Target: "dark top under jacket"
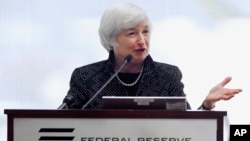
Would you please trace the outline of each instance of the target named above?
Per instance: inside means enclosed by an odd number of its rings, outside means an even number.
[[[186,96],[183,89],[184,87],[183,83],[181,82],[182,74],[178,67],[176,66],[164,63],[160,63],[153,60],[149,54],[144,61],[144,68],[140,79],[136,88],[137,90],[131,95],[136,96]],[[114,56],[114,52],[110,50],[109,59],[98,62],[77,68],[73,71],[70,82],[70,88],[67,95],[72,95],[77,99],[68,109],[81,109],[84,104],[100,89],[115,72],[114,69],[114,63],[115,61]],[[127,88],[120,83],[116,77],[98,94],[98,96],[91,101],[85,109],[103,109],[102,96],[129,96]],[[190,105],[187,103],[187,109],[191,109]]]

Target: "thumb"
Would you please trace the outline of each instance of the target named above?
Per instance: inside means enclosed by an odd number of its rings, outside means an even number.
[[[218,84],[218,86],[224,87],[225,85],[229,83],[232,79],[233,78],[229,76],[227,77],[223,80],[223,81]]]

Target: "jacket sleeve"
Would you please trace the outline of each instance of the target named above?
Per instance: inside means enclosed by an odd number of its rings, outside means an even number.
[[[179,68],[175,66],[174,68],[175,68],[173,72],[172,79],[169,81],[171,81],[169,87],[167,88],[168,92],[171,96],[186,96],[186,95],[184,91],[184,85],[182,81],[182,73]],[[189,103],[187,101],[187,109],[191,109],[191,107]]]
[[[70,83],[70,87],[68,92],[67,95],[71,95],[75,98],[75,102],[68,108],[71,109],[81,109],[81,107],[82,107],[85,102],[86,104],[86,100],[84,92],[86,92],[86,88],[84,87],[87,87],[83,84],[85,84],[84,79],[81,78],[80,68],[79,70],[78,68],[74,70],[71,76]]]

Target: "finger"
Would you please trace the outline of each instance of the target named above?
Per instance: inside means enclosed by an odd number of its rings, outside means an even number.
[[[229,100],[235,96],[236,95],[232,94],[230,95],[224,95],[222,99],[225,100]]]
[[[228,95],[233,94],[237,94],[243,91],[241,90],[243,89],[228,89],[226,93],[226,95],[230,94]]]

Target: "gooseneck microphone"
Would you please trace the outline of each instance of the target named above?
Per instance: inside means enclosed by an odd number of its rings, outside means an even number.
[[[64,109],[68,109],[68,107],[72,105],[75,101],[75,97],[72,95],[68,95],[64,98],[63,103],[64,104],[62,104],[57,108],[60,110]]]
[[[82,110],[86,108],[90,102],[92,102],[95,97],[107,86],[114,77],[116,77],[116,76],[125,65],[132,60],[132,55],[130,54],[126,56],[122,64],[118,70],[113,74],[103,86],[91,97],[87,103],[83,105]]]

